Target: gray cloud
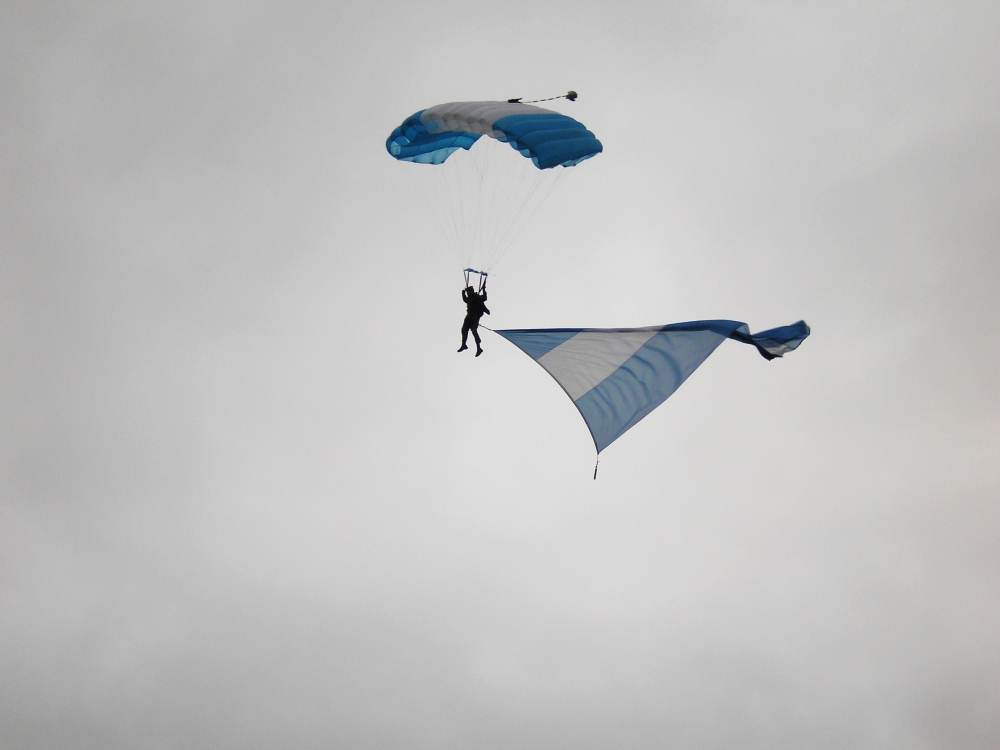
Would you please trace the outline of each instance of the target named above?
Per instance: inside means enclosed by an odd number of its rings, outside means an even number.
[[[0,742],[5,747],[640,747],[995,748],[1000,738],[998,363],[1000,69],[993,51],[1000,18],[993,4],[514,4],[215,4],[8,3],[0,46]],[[767,364],[741,346],[723,346],[673,398],[604,453],[597,483],[587,430],[556,384],[512,347],[488,336],[483,359],[457,357],[458,269],[383,141],[401,118],[437,100],[548,96],[571,87],[582,92],[571,111],[599,135],[607,150],[561,184],[495,274],[490,299],[497,327],[639,325],[728,316],[760,329],[807,318],[815,334],[788,359]]]

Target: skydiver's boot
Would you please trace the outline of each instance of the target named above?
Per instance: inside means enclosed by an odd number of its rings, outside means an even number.
[[[477,350],[475,356],[478,357],[483,353],[483,349],[481,347],[477,347]]]
[[[459,349],[456,351],[460,352],[464,351],[468,349],[468,347],[464,342]]]

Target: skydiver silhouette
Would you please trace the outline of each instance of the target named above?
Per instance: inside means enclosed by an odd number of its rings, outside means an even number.
[[[487,292],[484,284],[479,294],[472,286],[467,286],[462,292],[462,298],[467,306],[467,311],[462,328],[462,343],[457,352],[462,352],[468,348],[466,342],[470,330],[477,346],[476,357],[480,356],[483,352],[478,329],[480,319],[484,313],[489,315],[490,311],[486,306]]]

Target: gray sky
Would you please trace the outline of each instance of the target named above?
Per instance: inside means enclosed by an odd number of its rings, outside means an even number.
[[[1000,309],[995,296],[1000,274],[1000,7],[995,3],[256,3],[178,2],[144,4],[4,2],[0,42],[0,744],[5,748],[896,748],[909,750],[1000,747]],[[806,318],[814,333],[794,355],[768,364],[747,347],[726,343],[668,402],[605,451],[596,483],[590,437],[570,401],[535,363],[490,333],[481,359],[454,354],[463,311],[454,261],[383,141],[404,116],[442,100],[553,96],[574,87],[581,99],[558,105],[601,137],[606,151],[563,182],[497,270],[491,286],[491,327],[624,326],[731,317],[759,330]]]

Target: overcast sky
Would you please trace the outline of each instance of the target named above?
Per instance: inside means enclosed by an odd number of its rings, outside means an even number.
[[[0,746],[7,748],[399,748],[403,749],[799,748],[980,749],[1000,747],[1000,101],[1000,5],[994,2],[355,2],[7,2],[0,27]],[[441,101],[555,96],[573,87],[581,99],[555,106],[587,124],[606,149],[565,179],[497,269],[490,286],[491,327],[640,326],[710,318],[745,320],[754,331],[807,319],[813,335],[788,357],[768,363],[747,346],[726,342],[667,403],[604,451],[595,483],[591,437],[572,404],[541,368],[501,338],[486,332],[483,358],[455,354],[463,311],[455,260],[384,140],[407,115]]]

